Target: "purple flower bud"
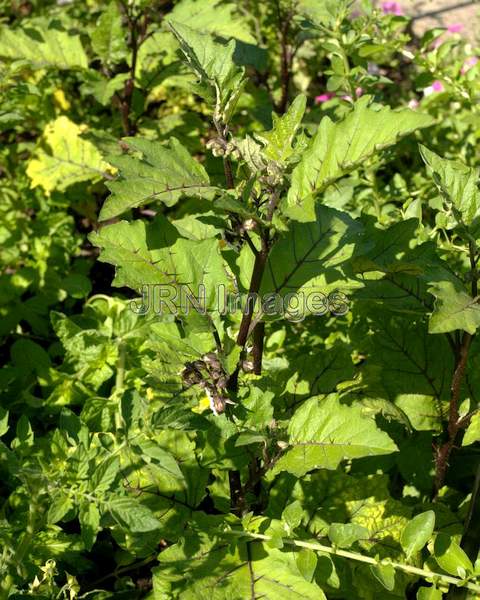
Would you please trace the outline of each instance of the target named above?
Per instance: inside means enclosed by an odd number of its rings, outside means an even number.
[[[315,104],[320,104],[325,102],[331,99],[336,95],[330,92],[327,92],[317,96],[314,98]]]

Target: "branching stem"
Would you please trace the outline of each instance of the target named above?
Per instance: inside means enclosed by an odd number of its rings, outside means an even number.
[[[375,566],[380,566],[385,563],[375,558],[358,553],[348,551],[314,542],[309,542],[301,540],[287,539],[283,539],[283,543],[287,545],[326,553],[348,559],[369,564]],[[430,580],[439,580],[447,584],[451,584],[459,587],[463,587],[480,594],[480,585],[441,573],[420,568],[410,565],[393,561],[388,561],[389,564],[398,570]],[[223,534],[265,541],[271,541],[272,537],[264,534],[242,531],[235,531],[231,530],[222,532]]]
[[[459,432],[465,425],[466,421],[459,414],[459,408],[461,397],[461,387],[468,361],[469,351],[474,336],[464,330],[460,343],[458,336],[454,346],[455,362],[455,366],[451,384],[451,389],[449,411],[449,416],[447,430],[447,440],[436,449],[435,466],[434,498],[436,498],[441,487],[443,486],[448,468],[450,456],[453,449]],[[476,265],[476,259],[477,249],[474,241],[469,241],[469,251],[471,283],[471,291],[474,298],[478,297],[478,275]]]

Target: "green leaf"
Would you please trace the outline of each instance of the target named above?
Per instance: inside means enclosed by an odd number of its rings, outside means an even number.
[[[254,444],[259,443],[265,443],[266,439],[264,435],[257,433],[253,431],[252,432],[248,431],[243,431],[245,432],[240,433],[237,438],[234,445],[238,447],[242,446]]]
[[[43,133],[43,137],[50,150],[47,154],[41,147],[35,152],[35,157],[30,160],[27,167],[27,174],[31,180],[31,188],[41,186],[48,193],[54,190],[63,191],[73,184],[82,181],[97,179],[105,177],[110,169],[110,165],[104,161],[100,153],[92,143],[80,137],[81,128],[65,116],[61,116],[47,125]]]
[[[214,41],[212,35],[201,33],[185,25],[170,21],[169,26],[179,43],[187,64],[199,79],[197,92],[204,96],[207,100],[215,102],[214,117],[226,124],[229,120],[246,83],[245,76],[245,69],[236,65],[233,59],[237,42],[230,40],[227,45]]]
[[[9,411],[0,406],[0,437],[4,435],[8,431],[9,427],[8,423],[9,415]]]
[[[108,502],[108,507],[113,517],[123,528],[134,533],[146,533],[160,528],[161,524],[151,511],[134,498],[122,497],[113,499]]]
[[[80,39],[80,35],[70,35],[56,20],[48,24],[39,19],[30,23],[28,29],[16,29],[6,26],[0,31],[0,56],[8,59],[15,60],[23,59],[28,61],[37,69],[48,67],[53,67],[61,69],[88,68],[88,60]]]
[[[238,11],[238,7],[234,3],[223,0],[184,0],[175,4],[173,8],[165,17],[166,22],[180,23],[203,32],[210,32],[227,39],[233,37],[237,40],[241,40],[249,44],[255,44],[256,41],[250,30],[249,18]]]
[[[415,239],[417,237],[418,219],[409,219],[396,223],[386,229],[366,227],[365,236],[371,244],[366,253],[356,252],[352,259],[352,267],[365,286],[355,293],[356,298],[368,301],[369,306],[375,301],[376,308],[386,309],[394,313],[404,313],[410,317],[415,313],[422,315],[433,310],[433,299],[428,287],[440,282],[450,281],[456,288],[462,286],[461,279],[456,276],[447,262],[439,258],[436,245],[428,242],[416,246]]]
[[[264,155],[271,160],[282,163],[286,162],[294,153],[293,144],[296,135],[301,123],[306,107],[306,96],[302,94],[296,97],[290,106],[287,112],[282,116],[273,113],[272,117],[273,121],[273,126],[271,130],[257,134],[256,137],[265,144]]]
[[[420,144],[420,152],[423,159],[433,176],[434,181],[448,207],[452,209],[456,218],[469,226],[480,213],[480,192],[478,188],[480,173],[478,169],[469,167],[463,163],[442,158],[424,146]]]
[[[98,532],[100,528],[100,514],[97,505],[91,501],[86,499],[81,502],[79,509],[79,520],[81,528],[81,536],[84,544],[87,551],[91,550],[96,538]]]
[[[417,592],[416,599],[419,600],[442,600],[443,596],[442,592],[434,586],[428,587],[420,587]]]
[[[285,470],[299,477],[314,469],[336,469],[342,460],[378,455],[388,454],[397,450],[396,446],[386,433],[377,428],[374,419],[364,416],[361,406],[342,404],[337,394],[332,394],[325,397],[316,397],[308,399],[294,414],[289,425],[289,447],[285,453],[277,462],[271,472],[272,476]]]
[[[443,533],[441,533],[436,536],[433,549],[433,556],[440,567],[448,573],[463,579],[473,572],[473,566],[467,555],[463,550],[451,537]]]
[[[160,566],[154,575],[164,582],[170,582],[169,596],[186,600],[208,599],[217,600],[242,600],[246,598],[264,598],[268,600],[286,599],[291,600],[325,600],[325,595],[319,586],[313,581],[308,580],[303,576],[311,570],[311,560],[302,572],[297,564],[298,552],[275,548],[256,542],[233,541],[232,536],[221,537],[212,533],[224,524],[218,517],[198,515],[192,523],[192,529],[187,529],[183,539],[161,552],[159,556]]]
[[[369,538],[369,532],[367,528],[354,523],[333,523],[329,525],[328,536],[333,544],[341,548],[347,548],[352,546],[357,540],[364,540]]]
[[[370,565],[370,569],[374,577],[380,582],[383,587],[389,591],[393,590],[395,586],[395,568],[390,564],[378,564],[376,565]]]
[[[71,498],[63,490],[59,490],[54,493],[48,512],[47,517],[47,521],[49,524],[53,524],[61,520],[73,507],[73,503]]]
[[[314,291],[318,294],[327,294],[334,291],[348,289],[349,282],[341,269],[341,265],[345,264],[352,256],[356,245],[360,243],[362,231],[361,226],[346,214],[324,206],[316,206],[316,221],[312,223],[291,222],[288,232],[281,234],[270,252],[261,288],[261,295],[276,293],[286,298],[288,293],[299,292],[298,299],[303,303],[298,308],[300,317],[316,311],[322,315],[327,312],[325,302],[327,298],[320,295],[315,305]]]
[[[462,446],[470,445],[480,440],[480,412],[477,411],[472,417],[463,437]]]
[[[126,55],[127,51],[127,47],[124,34],[121,15],[116,2],[111,2],[104,10],[91,34],[92,47],[96,54],[101,58],[104,63],[113,63],[121,61]]]
[[[187,306],[194,315],[195,309],[186,301],[185,294],[190,292],[199,300],[201,307],[214,311],[220,308],[218,296],[222,284],[225,290],[230,290],[230,283],[217,238],[198,241],[179,238],[172,242],[172,234],[161,229],[164,219],[160,217],[149,224],[139,220],[129,223],[125,221],[106,226],[90,235],[91,243],[103,249],[98,260],[114,264],[117,268],[113,286],[127,286],[136,290],[141,290],[143,286],[162,286],[165,293],[161,301],[153,295],[149,309],[163,314],[171,312],[185,315]],[[205,293],[201,292],[201,286],[204,286]]]
[[[118,474],[120,465],[118,456],[114,456],[107,458],[96,467],[90,479],[90,489],[98,494],[101,494],[109,490],[111,486]]]
[[[115,217],[132,208],[146,205],[156,201],[172,207],[182,195],[190,196],[211,197],[216,189],[210,185],[208,176],[203,166],[192,158],[185,148],[174,138],[170,139],[167,145],[140,138],[125,138],[125,142],[129,150],[137,155],[128,154],[114,157],[110,159],[113,165],[119,169],[119,178],[106,184],[111,193],[103,205],[99,219],[106,220]]]
[[[369,356],[368,362],[364,365],[362,376],[370,396],[386,397],[405,413],[414,429],[441,431],[444,416],[448,413],[448,402],[450,395],[448,383],[453,373],[450,349],[446,336],[431,336],[424,319],[411,314],[407,316],[391,314],[390,307],[383,311],[381,306],[368,303],[359,314],[358,330],[352,327],[350,334]],[[406,299],[403,287],[398,287],[396,293]]]
[[[435,513],[430,510],[415,516],[407,525],[402,533],[401,539],[401,543],[408,559],[410,558],[424,547],[432,536],[435,524]]]
[[[317,565],[318,559],[316,553],[311,550],[305,549],[301,549],[297,555],[296,562],[298,569],[306,581],[312,582]]]
[[[71,273],[61,280],[61,289],[65,290],[69,296],[71,296],[76,299],[80,299],[85,298],[89,295],[92,289],[92,285],[89,278],[79,273]]]
[[[282,520],[288,527],[291,531],[298,527],[302,520],[305,515],[305,512],[300,502],[294,501],[286,506],[282,513]]]
[[[42,375],[50,368],[51,364],[50,357],[43,347],[28,338],[23,338],[18,340],[12,345],[10,350],[12,359],[15,365],[21,368],[27,373],[32,371]]]
[[[309,18],[314,24],[322,26],[333,27],[339,22],[339,17],[344,14],[350,5],[342,0],[299,0],[297,8],[300,14],[303,14]]]
[[[11,444],[11,448],[14,449],[25,450],[29,447],[33,446],[34,440],[34,433],[31,425],[27,416],[23,414],[18,421],[16,425],[16,436]]]
[[[138,445],[141,450],[143,459],[150,465],[154,466],[156,469],[162,476],[164,480],[177,487],[182,487],[185,481],[184,476],[174,456],[160,447],[152,440],[141,440]]]
[[[459,330],[465,331],[473,335],[480,325],[480,305],[476,299],[450,281],[436,283],[429,288],[430,293],[434,295],[436,299],[433,312],[430,317],[429,324],[429,333],[444,333]]]
[[[310,221],[315,218],[314,207],[314,194],[319,193],[341,176],[358,167],[370,157],[381,150],[395,144],[398,139],[420,128],[429,126],[434,123],[432,117],[407,109],[397,110],[370,104],[372,98],[366,95],[356,102],[353,110],[341,121],[334,123],[328,117],[324,117],[301,160],[292,173],[292,180],[286,203],[283,207],[287,215],[299,221]]]

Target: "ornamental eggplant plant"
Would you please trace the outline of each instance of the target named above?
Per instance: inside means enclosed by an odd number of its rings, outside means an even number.
[[[0,468],[2,475],[0,598],[205,598],[474,599],[480,594],[479,524],[480,434],[478,363],[480,202],[476,119],[480,81],[467,46],[450,40],[430,46],[442,33],[435,30],[409,46],[406,17],[379,11],[367,2],[356,17],[348,3],[275,0],[241,6],[222,0],[187,0],[149,3],[135,0],[87,8],[49,5],[0,32],[0,48],[6,97],[6,198],[24,197],[18,213],[22,229],[19,251],[5,252],[5,336],[9,355],[0,373]],[[412,96],[432,85],[442,75],[442,91],[412,103]],[[32,213],[42,225],[62,216],[54,231],[30,224]],[[12,300],[18,295],[30,307],[17,315]],[[25,150],[26,165],[16,165]]]

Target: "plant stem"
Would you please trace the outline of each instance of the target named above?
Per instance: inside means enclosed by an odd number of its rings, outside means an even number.
[[[444,483],[448,467],[449,459],[454,446],[458,433],[465,425],[466,421],[459,416],[459,409],[461,390],[461,386],[467,365],[469,352],[473,338],[474,336],[465,331],[460,344],[457,342],[454,349],[455,359],[455,364],[454,373],[452,378],[448,425],[447,429],[448,439],[437,450],[435,460],[435,471],[434,498],[436,498],[440,489]],[[476,259],[477,249],[475,243],[469,240],[469,253],[471,282],[471,293],[474,298],[478,297],[478,274],[476,264]]]
[[[292,52],[288,43],[292,14],[290,13],[283,15],[278,4],[277,7],[279,26],[279,35],[281,51],[281,69],[280,73],[281,93],[281,97],[276,109],[280,114],[284,114],[287,108],[289,100],[289,90],[291,75]]]
[[[472,527],[473,524],[479,522],[478,516],[478,498],[480,490],[480,461],[476,467],[476,472],[468,510],[464,525],[464,531],[461,542],[461,546],[470,557],[475,560],[478,553],[478,527]]]
[[[116,367],[116,371],[115,390],[117,393],[122,391],[124,386],[125,366],[125,361],[126,357],[125,346],[123,342],[120,342],[118,346],[118,357]]]
[[[38,505],[36,499],[36,490],[30,490],[31,496],[31,500],[29,504],[28,519],[25,531],[15,551],[14,559],[17,573],[22,576],[26,576],[26,570],[23,561],[30,548],[35,535],[35,528],[38,512]]]
[[[235,186],[232,163],[228,155],[223,156],[223,162],[226,185],[227,189],[233,189]],[[228,142],[227,138],[228,132],[228,126],[220,121],[220,120],[214,117],[213,121],[220,140],[226,148]]]
[[[323,552],[352,560],[369,564],[376,566],[380,566],[385,563],[372,557],[366,556],[362,554],[343,550],[315,542],[308,542],[300,540],[287,539],[283,539],[283,543],[287,545]],[[394,568],[405,572],[412,575],[417,575],[424,578],[441,580],[446,583],[461,587],[465,587],[477,593],[480,593],[480,586],[474,583],[466,582],[461,579],[440,573],[393,561],[388,561]],[[266,541],[271,541],[272,537],[267,535],[241,531],[225,531],[221,533],[232,535],[239,537],[246,537]]]
[[[118,347],[118,357],[116,367],[115,394],[117,398],[118,404],[117,412],[115,414],[115,422],[117,431],[125,427],[124,420],[122,414],[122,394],[124,386],[126,352],[125,351],[125,344],[120,340]]]
[[[264,342],[265,328],[265,324],[262,320],[255,325],[253,332],[253,348],[252,352],[254,369],[253,370],[254,374],[260,375],[262,370],[262,363]]]
[[[137,129],[136,125],[131,118],[131,113],[134,89],[135,89],[135,82],[138,53],[140,46],[145,39],[148,22],[146,13],[141,26],[139,26],[140,15],[133,16],[130,11],[128,5],[121,3],[127,21],[127,25],[129,32],[129,43],[131,51],[131,58],[130,73],[128,78],[125,82],[120,106],[122,122],[122,127],[125,135],[130,136],[135,135]]]
[[[249,298],[257,295],[260,289],[261,282],[268,258],[271,245],[270,233],[268,229],[263,230],[261,240],[261,249],[255,255],[255,260],[249,290]],[[254,304],[247,300],[247,310],[242,319],[237,339],[237,344],[244,347],[248,337],[253,314]],[[266,220],[271,222],[280,197],[279,191],[275,189],[271,191],[267,209]],[[262,332],[261,341],[261,352],[257,349],[261,365],[261,355],[263,352],[263,341],[264,327],[257,332],[257,342],[260,342],[260,332]]]
[[[458,433],[462,426],[462,421],[459,417],[458,409],[460,400],[461,386],[467,363],[472,337],[469,333],[465,332],[463,336],[461,344],[456,361],[451,387],[451,394],[449,412],[448,429],[447,427],[448,439],[437,450],[435,462],[436,469],[434,491],[435,498],[444,483],[448,466],[449,459]]]
[[[260,289],[262,279],[268,257],[269,248],[264,237],[262,240],[262,247],[255,258],[248,294],[246,308],[242,318],[237,338],[237,344],[243,348],[245,347],[256,301],[256,297]]]

